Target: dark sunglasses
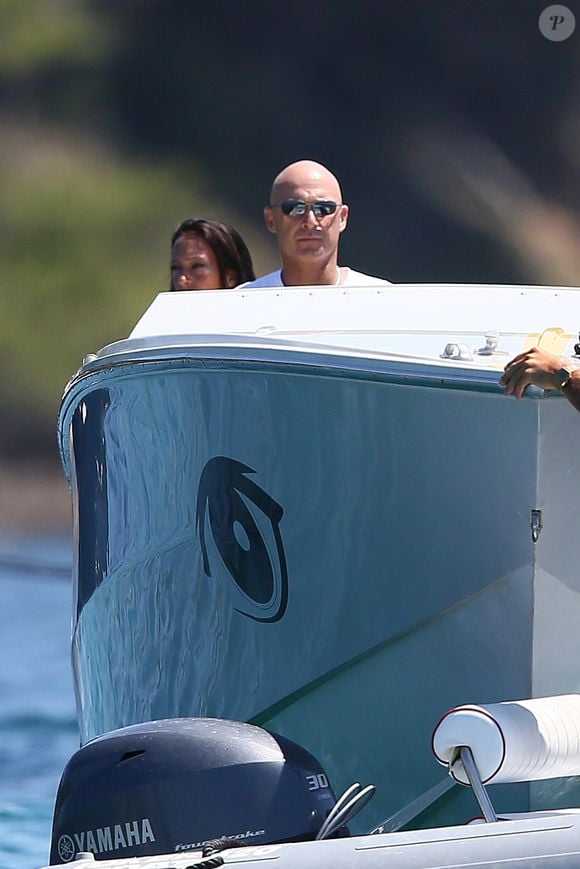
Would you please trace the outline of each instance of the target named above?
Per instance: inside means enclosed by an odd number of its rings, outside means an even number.
[[[282,201],[279,205],[272,205],[271,208],[280,208],[283,214],[293,217],[303,216],[311,209],[317,218],[328,216],[335,213],[337,207],[341,204],[331,200],[319,200],[312,202],[308,202],[298,199],[287,199]]]

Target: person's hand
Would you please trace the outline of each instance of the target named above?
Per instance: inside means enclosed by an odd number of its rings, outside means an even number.
[[[506,394],[513,395],[518,399],[522,397],[528,385],[532,384],[544,389],[558,389],[560,382],[560,370],[570,366],[570,360],[565,357],[558,356],[536,348],[532,349],[518,355],[509,362],[505,367],[504,373],[500,379],[500,383],[506,387]]]

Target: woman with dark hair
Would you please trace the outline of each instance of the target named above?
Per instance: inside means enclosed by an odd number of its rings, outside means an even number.
[[[234,287],[239,284],[255,278],[251,257],[246,244],[236,230],[228,224],[209,219],[186,219],[176,228],[171,239],[171,271],[170,290],[209,290]]]

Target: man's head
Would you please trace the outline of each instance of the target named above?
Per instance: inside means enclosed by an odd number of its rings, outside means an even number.
[[[269,205],[263,210],[267,228],[277,236],[284,269],[314,269],[335,268],[337,263],[339,237],[347,225],[348,206],[343,204],[339,182],[331,172],[319,163],[303,160],[289,165],[278,174],[273,183]]]

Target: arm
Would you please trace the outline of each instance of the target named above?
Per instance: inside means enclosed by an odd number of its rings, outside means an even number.
[[[561,391],[576,410],[580,411],[580,368],[572,370],[568,357],[559,356],[534,348],[515,357],[506,366],[500,381],[506,388],[506,394],[513,395],[518,399],[522,397],[528,385],[532,384],[547,390],[554,389],[559,389],[562,381],[563,369],[571,372],[570,378]]]

